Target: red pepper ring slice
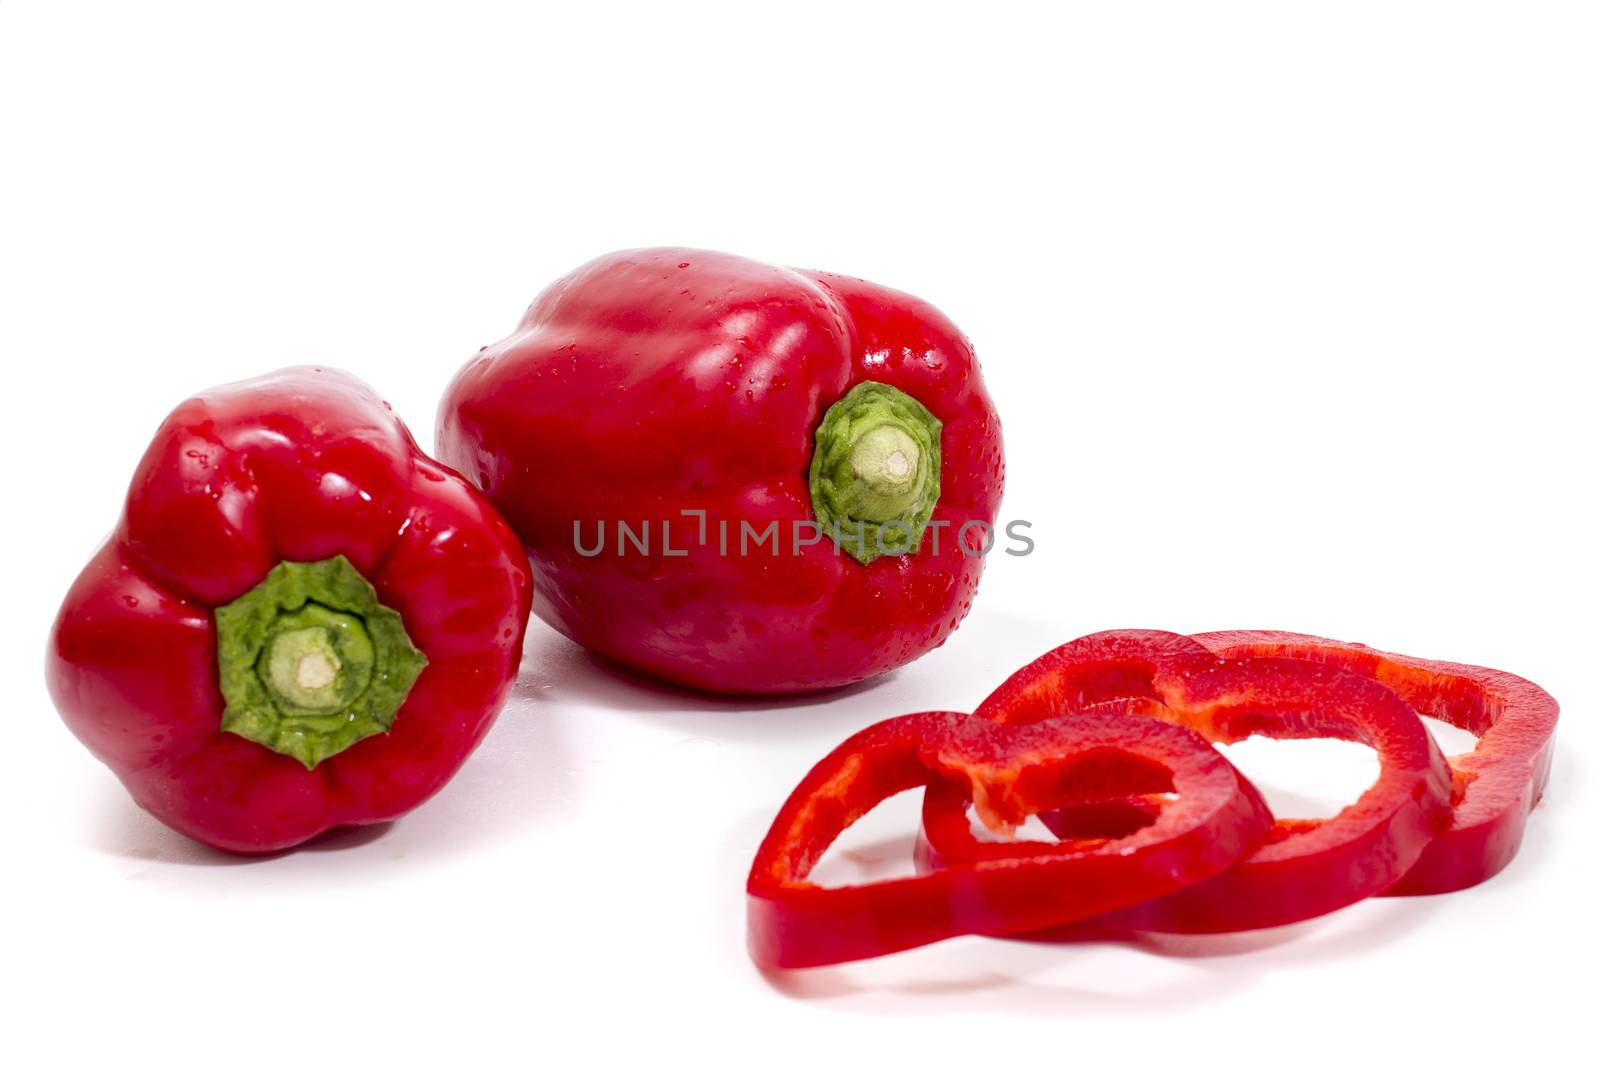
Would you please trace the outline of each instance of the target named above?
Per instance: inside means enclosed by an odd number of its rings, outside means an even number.
[[[1213,665],[1218,658],[1209,648],[1190,637],[1167,631],[1143,629],[1125,629],[1094,632],[1054,648],[1014,672],[982,704],[992,712],[986,717],[1005,722],[1009,715],[992,713],[999,708],[1049,708],[1051,716],[1095,710],[1097,705],[1133,698],[1160,699],[1155,676],[1164,668],[1169,672],[1189,666],[1199,669]],[[1024,721],[1047,717],[1037,713]]]
[[[1212,741],[1228,743],[1256,734],[1279,738],[1334,737],[1366,743],[1377,750],[1382,766],[1378,781],[1336,817],[1311,826],[1302,820],[1277,823],[1265,846],[1237,866],[1181,892],[1097,919],[1097,924],[1116,929],[1193,933],[1233,931],[1281,925],[1324,914],[1386,889],[1402,877],[1448,820],[1450,789],[1449,767],[1413,709],[1384,685],[1349,672],[1302,660],[1259,658],[1224,661],[1199,670],[1194,663],[1163,659],[1157,652],[1152,677],[1156,700],[1132,702],[1130,709],[1182,722]],[[940,787],[929,790],[925,806],[926,863],[976,862],[991,854],[994,846],[976,840],[965,820],[948,818],[949,800]],[[1071,709],[1048,697],[1049,688],[1035,685],[1024,691],[1007,683],[979,708],[979,716],[1011,723],[1036,721]]]
[[[1406,699],[1420,713],[1466,730],[1480,738],[1474,751],[1450,758],[1455,788],[1453,817],[1449,828],[1429,844],[1416,864],[1387,892],[1393,896],[1450,892],[1480,883],[1507,866],[1520,847],[1528,814],[1538,802],[1548,779],[1559,707],[1550,694],[1525,678],[1489,668],[1386,653],[1366,646],[1295,633],[1271,631],[1227,631],[1195,635],[1193,639],[1226,660],[1262,655],[1320,662],[1375,679]]]
[[[1259,846],[1271,819],[1255,790],[1204,740],[1185,728],[1137,716],[1081,716],[1013,728],[954,712],[925,712],[893,718],[862,730],[821,760],[791,793],[758,849],[747,884],[750,952],[761,967],[807,967],[873,957],[964,934],[1008,935],[1071,922],[1172,892],[1223,870]],[[977,863],[951,865],[920,875],[841,887],[824,887],[808,880],[816,863],[843,831],[883,800],[906,789],[936,784],[975,804],[981,817],[994,827],[1016,826],[1030,814],[1089,796],[1171,791],[1179,794],[1152,823],[1113,843],[1087,848],[1062,843],[1008,842]]]
[[[923,828],[915,845],[918,868],[925,871],[947,866],[949,854],[962,857],[960,863],[1011,856],[1094,849],[1153,825],[1175,799],[1170,782],[1136,781],[1123,776],[1099,775],[1074,781],[1054,794],[1055,806],[1033,812],[1058,840],[1045,842],[1010,840],[1010,827],[1002,827],[1000,835],[981,839],[974,831],[970,817],[976,807],[965,789],[935,782],[924,793]],[[1043,721],[1068,723],[1088,717],[1147,716],[1157,719],[1164,706],[1147,698],[1129,698],[1097,702],[1089,713]]]

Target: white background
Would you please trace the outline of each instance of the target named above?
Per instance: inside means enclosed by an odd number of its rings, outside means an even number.
[[[1581,4],[651,5],[8,3],[0,4],[0,341],[5,381],[4,662],[4,1045],[28,1062],[91,1053],[104,1062],[586,1062],[607,1053],[739,1063],[1078,1060],[1117,1062],[1544,1059],[1590,1034],[1595,919],[1595,504],[1600,54],[1595,8]],[[158,420],[191,391],[291,363],[325,361],[366,377],[429,442],[437,395],[464,358],[507,332],[542,284],[619,246],[687,244],[860,275],[931,299],[974,338],[1005,425],[1010,474],[1004,516],[1035,522],[1036,554],[992,561],[974,612],[946,647],[876,685],[808,700],[720,702],[624,677],[535,623],[517,692],[484,747],[440,797],[386,832],[350,834],[279,858],[244,863],[191,844],[143,815],[59,724],[41,684],[45,629],[62,593],[116,517],[130,471]],[[1327,919],[1261,935],[1075,947],[965,941],[768,983],[743,954],[743,874],[768,819],[807,766],[855,727],[904,710],[971,707],[1007,673],[1058,641],[1112,626],[1287,628],[1510,669],[1546,685],[1565,706],[1555,773],[1520,859],[1491,884],[1448,898],[1369,901]],[[1248,743],[1234,753],[1287,814],[1332,813],[1371,780],[1371,758],[1340,742]],[[873,815],[824,864],[831,880],[904,869],[915,801]]]

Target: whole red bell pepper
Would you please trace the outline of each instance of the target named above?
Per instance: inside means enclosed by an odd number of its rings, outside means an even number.
[[[1188,729],[1135,715],[1083,715],[1012,728],[955,712],[926,712],[889,719],[856,733],[819,762],[797,786],[774,820],[754,860],[747,884],[750,951],[761,966],[806,967],[880,955],[963,934],[1018,934],[1150,900],[1214,876],[1256,849],[1272,821],[1257,792],[1207,742]],[[980,856],[915,876],[841,887],[823,887],[808,879],[817,861],[841,833],[885,798],[916,786],[938,787],[973,805],[988,827],[1003,831],[1039,811],[1080,800],[1154,791],[1178,794],[1151,822],[1116,841],[1058,843],[1011,841],[988,844]]]
[[[852,278],[778,267],[713,252],[667,248],[619,252],[577,269],[537,297],[514,334],[482,352],[458,373],[441,404],[439,455],[480,485],[523,538],[540,584],[539,614],[557,629],[597,652],[659,677],[708,690],[743,693],[811,690],[854,682],[902,665],[944,642],[969,610],[988,550],[1004,481],[1000,427],[969,342],[940,312],[913,297]]]
[[[420,452],[405,428],[378,396],[350,375],[318,368],[298,368],[205,392],[183,403],[163,423],[135,472],[121,522],[71,588],[54,624],[47,663],[49,687],[66,725],[120,778],[138,804],[183,834],[222,849],[250,854],[292,846],[336,825],[390,821],[442,788],[490,727],[516,675],[532,590],[531,574],[513,534],[473,487]]]
[[[1549,693],[1526,679],[1486,667],[1415,658],[1315,636],[1275,631],[1229,631],[1194,635],[1194,640],[1222,658],[1269,656],[1311,660],[1374,678],[1406,699],[1419,712],[1476,734],[1480,741],[1471,752],[1450,758],[1455,791],[1451,826],[1432,841],[1404,878],[1386,891],[1390,895],[1415,895],[1448,892],[1478,884],[1507,866],[1520,847],[1528,815],[1542,795],[1549,774],[1559,707]]]
[[[1279,820],[1263,847],[1230,869],[1177,893],[1094,919],[1104,927],[1193,933],[1233,931],[1286,924],[1324,914],[1389,888],[1401,879],[1450,820],[1450,768],[1411,706],[1374,679],[1309,660],[1255,656],[1221,660],[1198,640],[1160,631],[1112,631],[1069,642],[1018,671],[979,705],[978,716],[1013,725],[1118,708],[1187,725],[1211,741],[1229,743],[1257,734],[1277,738],[1333,737],[1371,745],[1382,760],[1378,779],[1359,800],[1328,820]],[[988,858],[995,846],[974,839],[957,796],[947,785],[928,789],[924,805],[925,859],[934,863]],[[1071,832],[1098,836],[1080,818]]]

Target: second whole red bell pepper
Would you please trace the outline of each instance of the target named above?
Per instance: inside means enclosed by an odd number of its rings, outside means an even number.
[[[914,297],[846,276],[778,267],[716,252],[661,247],[608,254],[557,281],[536,299],[513,335],[483,351],[459,372],[440,405],[438,453],[483,488],[526,543],[542,593],[534,608],[558,630],[599,653],[647,673],[700,689],[734,693],[805,691],[854,682],[900,666],[944,642],[970,609],[987,554],[1000,542],[993,528],[1004,482],[1000,426],[970,343],[943,314]]]
[[[120,523],[68,592],[52,630],[47,667],[49,687],[66,725],[115,772],[140,806],[183,834],[222,849],[249,854],[286,848],[334,826],[388,821],[417,806],[446,784],[493,723],[517,673],[532,591],[531,576],[515,536],[481,496],[454,472],[424,457],[388,406],[362,382],[334,370],[298,368],[202,393],[180,405],[163,423],[136,470]]]

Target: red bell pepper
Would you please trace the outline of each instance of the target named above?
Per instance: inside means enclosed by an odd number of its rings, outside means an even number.
[[[1385,653],[1362,645],[1279,631],[1227,631],[1195,635],[1194,640],[1222,658],[1269,656],[1311,660],[1377,679],[1422,713],[1473,733],[1480,741],[1473,751],[1450,759],[1454,780],[1454,808],[1451,826],[1430,843],[1418,861],[1388,893],[1402,895],[1448,892],[1480,883],[1505,867],[1520,848],[1527,816],[1542,795],[1548,777],[1559,710],[1556,701],[1540,687],[1520,677],[1494,669]]]
[[[756,855],[747,884],[751,954],[762,967],[806,967],[882,955],[962,934],[1013,934],[1079,919],[1172,892],[1223,870],[1257,847],[1271,820],[1254,789],[1204,740],[1184,728],[1131,715],[1086,715],[1013,728],[957,713],[929,712],[892,718],[855,734],[817,764],[798,785],[778,814]],[[1178,794],[1152,823],[1115,842],[1079,844],[1012,841],[989,845],[981,859],[910,877],[843,887],[823,887],[808,880],[812,868],[839,834],[888,796],[912,787],[937,784],[972,802],[985,824],[1003,831],[1036,812],[1080,799],[1156,791]]]
[[[719,253],[669,248],[620,252],[594,261],[553,284],[533,302],[514,334],[469,361],[449,387],[439,415],[438,453],[483,488],[524,540],[540,584],[539,615],[570,638],[633,668],[692,687],[734,693],[806,691],[858,681],[904,664],[944,642],[971,607],[1004,483],[1000,427],[969,342],[942,314],[918,299],[853,278],[777,267]]]
[[[175,830],[222,849],[249,854],[292,846],[336,825],[387,821],[415,807],[443,786],[489,729],[515,677],[531,598],[531,576],[515,537],[474,488],[421,453],[388,405],[357,379],[330,369],[298,368],[205,392],[181,404],[164,422],[136,470],[120,524],[72,586],[54,624],[47,666],[51,693],[67,725],[121,780],[138,803]]]
[[[1220,661],[1199,641],[1160,631],[1115,631],[1070,642],[1022,669],[981,704],[978,716],[1014,725],[1130,704],[1137,711],[1187,725],[1211,741],[1229,743],[1256,734],[1280,738],[1333,737],[1365,743],[1377,750],[1383,765],[1377,783],[1332,820],[1279,820],[1264,847],[1231,869],[1180,892],[1096,919],[1105,927],[1194,933],[1230,931],[1280,925],[1320,915],[1389,888],[1404,875],[1449,819],[1450,779],[1448,766],[1413,709],[1388,688],[1368,678],[1305,660],[1254,657]],[[968,862],[986,857],[993,846],[974,839],[956,796],[942,786],[930,789],[925,799],[926,856],[933,862]],[[1072,832],[1091,829],[1081,817]]]

